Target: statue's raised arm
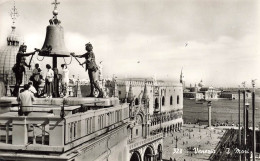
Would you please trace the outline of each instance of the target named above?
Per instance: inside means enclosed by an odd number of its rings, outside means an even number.
[[[78,55],[77,55],[73,52],[69,54],[71,55],[71,56],[79,58],[84,58],[86,54]]]
[[[16,56],[16,64],[18,65],[20,64],[27,67],[30,67],[30,63],[29,65],[25,62],[26,58],[25,57],[32,55],[34,55],[36,51],[28,53],[25,53],[27,49],[27,46],[23,44],[20,46],[20,47],[18,52]]]

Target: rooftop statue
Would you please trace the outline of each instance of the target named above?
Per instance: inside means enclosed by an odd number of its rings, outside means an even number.
[[[31,59],[29,65],[25,62],[26,58],[25,57],[32,55],[34,55],[37,50],[33,52],[29,53],[25,53],[27,49],[27,46],[23,44],[24,45],[21,45],[18,52],[16,56],[16,63],[13,67],[12,69],[15,74],[16,80],[15,89],[14,87],[13,95],[16,96],[18,95],[20,85],[22,84],[23,77],[23,73],[25,73],[25,66],[30,68]]]
[[[99,93],[98,97],[101,98],[103,97],[103,92],[99,86],[98,81],[97,75],[98,69],[98,67],[95,60],[95,56],[93,51],[93,47],[91,43],[87,43],[85,46],[87,53],[86,53],[82,55],[75,55],[75,53],[71,53],[72,56],[81,58],[85,58],[85,62],[80,65],[86,64],[86,71],[88,71],[89,78],[91,87],[91,91],[89,97],[94,97],[94,88],[96,88],[97,89]]]

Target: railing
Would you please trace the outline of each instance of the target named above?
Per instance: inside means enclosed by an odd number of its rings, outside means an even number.
[[[118,105],[118,107],[110,108],[106,108],[98,110],[90,110],[86,113],[80,113],[72,115],[69,117],[65,117],[65,144],[67,144],[73,141],[81,138],[103,129],[111,129],[111,126],[128,118],[129,118],[129,108],[126,104],[124,107]]]
[[[7,114],[0,116],[0,149],[17,150],[27,150],[46,151],[61,152],[69,149],[73,147],[81,144],[119,126],[123,124],[129,117],[129,108],[126,103],[123,105],[119,105],[115,107],[99,109],[100,110],[90,110],[86,112],[79,112],[72,115],[68,115],[63,118],[58,115],[53,114],[49,113],[43,113],[38,116],[19,116],[15,113]]]
[[[130,150],[133,150],[144,145],[160,139],[163,138],[163,133],[159,133],[159,134],[149,136],[147,139],[143,139],[139,141],[128,145]]]
[[[9,121],[5,121],[7,122],[4,124],[0,124],[0,142],[2,142],[8,144],[12,143],[12,138],[10,138],[10,135],[12,130],[12,126]]]
[[[50,141],[51,137],[55,138],[55,133],[51,132],[58,127],[58,123],[62,121],[61,120],[60,117],[50,116],[29,117],[23,116],[18,117],[16,116],[1,116],[0,119],[0,141],[2,146],[4,142],[6,144],[19,145],[23,145],[27,146],[32,145],[48,145],[52,146],[53,145]],[[0,148],[2,148],[1,145]]]

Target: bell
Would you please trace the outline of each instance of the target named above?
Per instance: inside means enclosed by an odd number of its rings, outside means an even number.
[[[40,56],[57,57],[70,57],[70,54],[67,49],[64,42],[64,31],[62,26],[58,25],[48,25],[47,28],[45,40],[42,48],[39,54]]]

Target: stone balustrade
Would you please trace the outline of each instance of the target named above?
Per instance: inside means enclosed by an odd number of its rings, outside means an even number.
[[[147,137],[149,138],[143,139],[139,141],[133,142],[135,143],[128,144],[129,148],[130,151],[138,148],[147,144],[151,143],[155,141],[163,138],[163,133],[158,133],[160,134],[151,135]]]
[[[106,129],[112,129],[117,123],[129,118],[129,108],[126,103],[122,105],[119,105],[115,107],[109,108],[105,108],[98,110],[90,110],[86,113],[79,113],[72,115],[69,117],[65,117],[66,120],[65,125],[66,126],[65,131],[65,136],[66,134],[65,140],[65,144],[67,144],[84,136]]]
[[[103,134],[119,126],[124,124],[129,118],[129,108],[127,104],[123,104],[108,108],[104,108],[96,110],[89,110],[85,112],[79,112],[74,114],[68,115],[63,118],[53,113],[33,112],[32,115],[26,116],[18,116],[17,112],[12,112],[6,113],[0,116],[0,149],[7,150],[35,150],[40,151],[59,152],[63,152],[68,150],[85,142]]]

